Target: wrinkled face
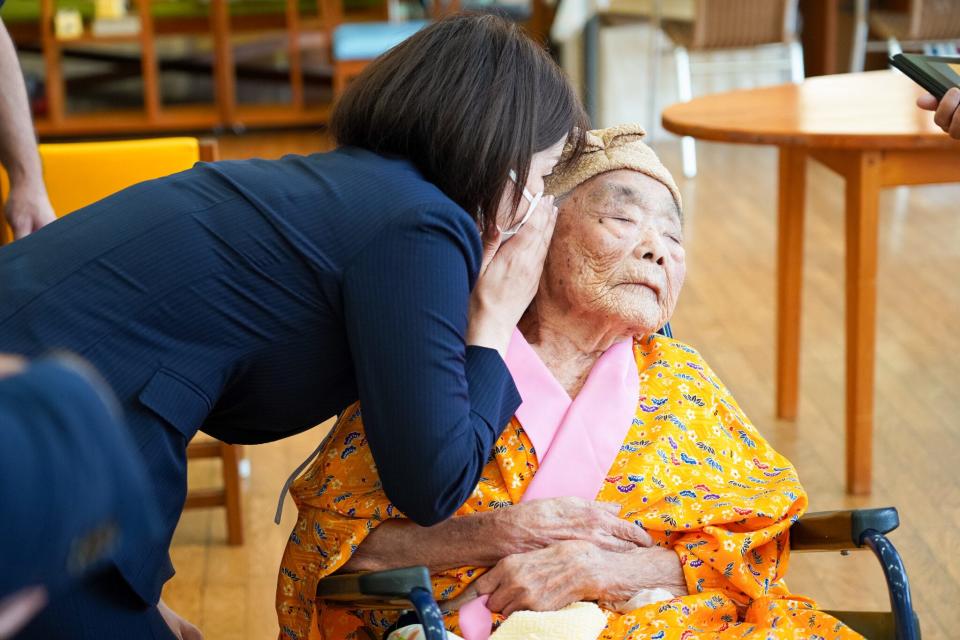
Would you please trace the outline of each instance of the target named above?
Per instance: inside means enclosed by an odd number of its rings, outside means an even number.
[[[642,335],[656,331],[672,317],[685,275],[685,255],[680,217],[671,193],[663,184],[643,174],[627,169],[601,174],[579,186],[561,202],[556,229],[544,268],[540,295],[546,295],[566,312],[596,321],[598,328],[623,330],[624,334]]]

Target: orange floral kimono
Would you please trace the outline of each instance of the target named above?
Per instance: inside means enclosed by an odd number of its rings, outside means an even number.
[[[774,639],[797,638],[843,640],[861,637],[833,617],[816,610],[813,600],[790,594],[782,580],[788,566],[788,529],[807,507],[807,499],[793,466],[760,436],[723,385],[693,348],[656,334],[632,345],[640,382],[640,396],[632,423],[595,499],[624,505],[620,516],[643,526],[660,546],[673,549],[680,557],[689,595],[652,604],[624,613],[608,612],[601,640]],[[278,581],[277,604],[281,637],[289,640],[379,638],[397,618],[396,612],[360,611],[313,600],[318,580],[340,569],[372,530],[386,519],[404,517],[385,497],[364,433],[360,406],[355,404],[342,415],[312,466],[291,488],[300,516],[284,553]],[[473,497],[455,513],[459,517],[518,504],[539,468],[536,452],[522,424],[515,417],[497,440]],[[440,601],[455,597],[486,569],[462,567],[433,575],[435,597]],[[448,629],[459,634],[458,613],[445,611]]]

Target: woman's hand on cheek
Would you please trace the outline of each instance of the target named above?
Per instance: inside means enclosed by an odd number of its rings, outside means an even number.
[[[556,611],[576,601],[596,599],[598,591],[598,576],[596,561],[599,550],[588,542],[568,541],[530,552],[507,556],[474,583],[474,587],[479,595],[490,595],[486,605],[490,610],[507,616],[518,610],[546,611]]]
[[[537,292],[545,258],[555,228],[557,213],[552,197],[545,196],[524,226],[508,242],[500,233],[486,239],[482,267],[470,301],[467,335],[467,344],[492,348],[504,355],[518,321]]]

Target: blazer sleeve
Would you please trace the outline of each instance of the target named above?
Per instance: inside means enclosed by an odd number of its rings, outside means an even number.
[[[474,491],[495,439],[521,403],[519,394],[502,358],[495,350],[465,345],[469,298],[481,260],[481,242],[473,221],[460,210],[427,210],[405,214],[381,231],[344,271],[343,288],[345,318],[367,436],[387,496],[406,516],[425,527],[451,516]]]
[[[53,593],[100,566],[123,544],[148,544],[159,535],[159,522],[134,445],[112,409],[110,393],[82,369],[53,359],[32,364],[24,373],[0,381],[0,523],[0,547],[3,551],[4,572],[0,572],[0,599],[23,588],[40,584]]]

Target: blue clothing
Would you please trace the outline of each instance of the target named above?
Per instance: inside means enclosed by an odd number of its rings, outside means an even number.
[[[177,640],[175,636],[163,619],[156,604],[146,605],[114,567],[90,575],[63,595],[51,601],[44,611],[23,628],[13,639],[19,640]]]
[[[137,185],[78,211],[0,250],[0,350],[34,355],[51,348],[66,348],[93,362],[114,388],[157,495],[167,535],[163,544],[118,558],[118,568],[146,602],[156,602],[163,582],[172,575],[166,547],[182,509],[185,492],[185,445],[198,429],[230,443],[263,443],[310,429],[358,399],[363,403],[367,434],[387,496],[409,517],[426,526],[451,515],[472,493],[492,444],[519,404],[519,395],[497,351],[465,345],[468,304],[482,255],[481,239],[472,218],[402,159],[388,159],[360,149],[346,148],[307,157],[200,164],[189,171]]]
[[[141,545],[157,538],[159,522],[154,512],[146,478],[129,435],[121,428],[117,413],[111,411],[109,393],[78,368],[51,359],[32,365],[24,373],[0,380],[0,523],[0,600],[26,587],[44,586],[52,599],[79,583],[85,575],[102,567],[117,545]]]

